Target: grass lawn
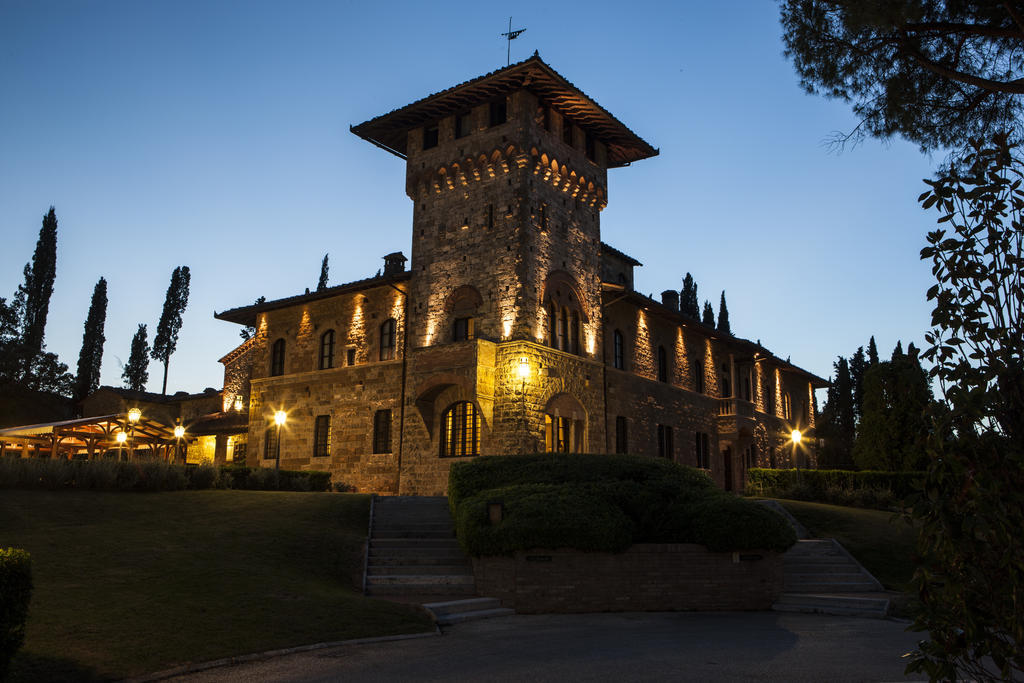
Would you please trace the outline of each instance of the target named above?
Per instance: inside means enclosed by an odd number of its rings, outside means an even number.
[[[362,572],[362,545],[368,522],[368,498],[360,495],[216,490],[154,493],[7,491],[0,492],[0,546],[22,547],[32,554],[34,585],[26,642],[13,662],[12,680],[75,680],[138,675],[185,663],[316,642],[421,631],[432,628],[428,619],[412,607],[363,597],[357,587]]]
[[[913,555],[915,551],[916,531],[902,518],[893,519],[894,514],[890,512],[791,500],[778,501],[816,537],[835,538],[888,589],[907,592],[914,569]]]

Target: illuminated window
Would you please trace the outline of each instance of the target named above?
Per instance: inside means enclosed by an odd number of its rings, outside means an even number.
[[[392,360],[395,358],[396,339],[396,322],[394,318],[389,318],[380,326],[380,350],[379,357],[381,361]]]
[[[454,325],[454,341],[474,340],[474,319],[471,317],[455,318]]]
[[[662,425],[658,424],[657,428],[658,456],[663,458],[674,459],[673,431],[671,426]]]
[[[279,437],[280,433],[278,426],[271,426],[266,429],[265,433],[263,459],[278,459],[280,454],[280,441]]]
[[[626,454],[628,451],[628,422],[626,416],[617,416],[615,424],[615,452],[618,454]]]
[[[478,455],[480,447],[480,417],[475,404],[468,402],[460,402],[452,405],[444,412],[441,424],[440,453],[441,457],[454,457]]]
[[[270,376],[279,376],[284,374],[285,358],[285,340],[282,338],[275,341],[272,346],[271,357]]]
[[[321,336],[320,345],[319,369],[329,369],[334,367],[335,334],[334,330],[328,330]]]
[[[624,341],[622,332],[619,330],[615,330],[613,337],[613,364],[616,369],[625,370],[624,353]]]
[[[791,395],[787,392],[782,395],[783,403],[783,415],[784,419],[788,420],[792,420],[792,406]]]
[[[315,418],[314,430],[313,457],[326,457],[330,455],[330,427],[331,419],[329,415],[320,415]]]
[[[659,346],[658,351],[657,380],[663,382],[668,382],[668,364],[667,351],[663,346]]]
[[[708,433],[696,432],[695,438],[696,467],[704,469],[710,469],[710,442]]]
[[[373,423],[373,454],[392,453],[391,440],[392,411],[389,409],[375,411]]]
[[[491,102],[489,108],[489,126],[493,127],[505,123],[507,120],[507,99],[503,97]]]
[[[423,130],[423,150],[427,150],[438,146],[439,134],[438,124],[427,125]]]
[[[471,116],[470,112],[463,112],[455,116],[454,123],[454,135],[456,139],[468,136],[471,132]]]

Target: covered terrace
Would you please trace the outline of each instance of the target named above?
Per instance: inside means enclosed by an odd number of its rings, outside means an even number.
[[[114,456],[125,459],[140,457],[154,457],[170,462],[183,458],[189,440],[182,426],[168,426],[142,415],[138,408],[122,413],[0,429],[0,456],[63,458],[69,459]]]

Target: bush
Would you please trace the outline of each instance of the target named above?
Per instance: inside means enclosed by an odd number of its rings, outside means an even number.
[[[898,472],[878,471],[767,469],[753,468],[748,471],[747,493],[751,494],[853,506],[885,509],[899,504],[905,498],[914,492],[924,474],[917,472]]]
[[[620,552],[632,544],[633,524],[620,509],[608,505],[601,498],[576,491],[569,485],[537,484],[521,484],[514,486],[487,490],[463,501],[455,521],[459,541],[465,550],[474,555],[509,555],[518,550],[537,548],[553,549],[570,547],[586,551]],[[504,502],[504,514],[500,523],[493,525],[489,522],[488,503],[496,498]]]
[[[488,457],[453,465],[449,488],[458,537],[464,548],[473,555],[508,554],[521,549],[570,547],[582,550],[620,551],[637,542],[698,543],[718,552],[759,549],[783,551],[796,541],[795,534],[783,517],[755,503],[736,498],[717,489],[706,473],[662,460],[625,456],[549,455]],[[498,499],[505,503],[502,523],[491,526],[487,512],[487,502]],[[495,485],[507,476],[510,482]]]
[[[24,642],[25,628],[32,588],[30,555],[24,550],[9,548],[0,550],[0,681],[5,678],[11,659]]]
[[[208,489],[216,487],[220,477],[220,468],[211,464],[205,462],[195,466],[188,466],[187,470],[189,483],[190,488],[198,490]]]

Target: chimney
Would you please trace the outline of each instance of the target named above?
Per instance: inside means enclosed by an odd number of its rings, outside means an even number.
[[[661,293],[661,303],[675,312],[679,312],[679,292],[675,290],[666,290]]]
[[[384,276],[388,276],[404,272],[406,259],[402,252],[393,252],[383,257],[385,262],[384,271]]]

